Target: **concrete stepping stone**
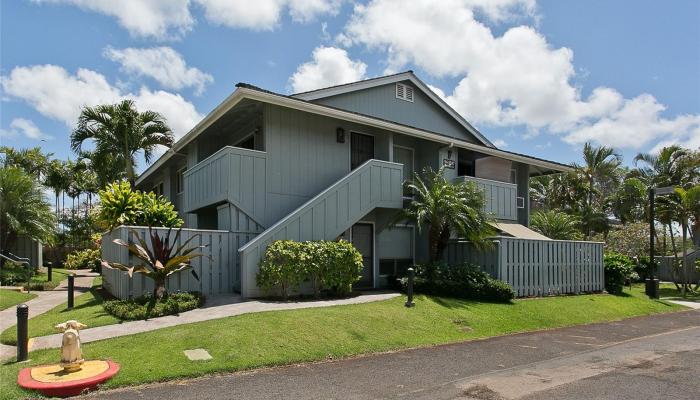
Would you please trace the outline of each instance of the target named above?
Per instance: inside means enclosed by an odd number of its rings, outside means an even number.
[[[201,349],[196,349],[184,350],[184,353],[190,361],[201,361],[208,360],[212,359],[212,356],[204,349],[199,348]]]

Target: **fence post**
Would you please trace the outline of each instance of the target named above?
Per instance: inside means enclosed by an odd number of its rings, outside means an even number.
[[[414,273],[414,269],[410,267],[407,272],[408,272],[407,296],[407,300],[405,304],[406,307],[412,307],[416,305],[413,301],[413,295]]]
[[[28,319],[29,309],[26,304],[21,304],[16,307],[17,325],[17,362],[27,361],[28,356]]]

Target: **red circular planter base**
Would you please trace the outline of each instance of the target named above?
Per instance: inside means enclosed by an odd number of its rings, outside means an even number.
[[[45,369],[50,366],[42,366],[22,369],[19,373],[17,382],[22,387],[38,391],[47,396],[56,397],[66,397],[78,395],[85,391],[93,389],[98,385],[105,382],[117,373],[120,367],[117,363],[107,360],[107,367],[95,375],[86,377],[78,376],[74,379],[71,379],[70,374],[60,378],[55,378],[50,381],[42,380],[38,380],[32,377],[32,371],[41,368]],[[61,373],[54,372],[53,375],[57,376]]]

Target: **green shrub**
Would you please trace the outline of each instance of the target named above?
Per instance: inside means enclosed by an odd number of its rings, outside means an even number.
[[[150,296],[144,296],[131,300],[108,300],[103,303],[103,307],[106,312],[122,320],[140,320],[168,315],[172,315],[191,310],[199,307],[204,303],[204,298],[197,292],[179,292],[167,295],[160,299]]]
[[[99,191],[100,205],[98,220],[104,227],[111,229],[120,225],[147,226],[180,227],[183,223],[173,205],[164,196],[157,196],[151,192],[144,193],[138,190],[134,191],[127,181],[119,181],[106,186],[104,190]]]
[[[628,256],[618,253],[606,253],[604,256],[604,272],[605,288],[608,293],[615,294],[621,294],[626,279],[630,277],[633,270],[634,262]]]
[[[92,269],[97,268],[101,260],[101,251],[98,249],[85,249],[83,250],[79,250],[69,254],[66,259],[63,266],[66,269]]]
[[[268,247],[259,267],[259,272],[256,278],[257,284],[268,292],[275,288],[285,300],[292,291],[297,289],[302,282],[309,281],[314,293],[317,298],[322,290],[329,290],[334,296],[346,296],[351,290],[352,284],[360,279],[362,270],[362,256],[352,244],[346,241],[316,241],[300,242],[284,240],[274,242]]]
[[[415,266],[416,274],[414,281],[414,291],[418,293],[458,298],[502,302],[508,302],[515,297],[515,291],[506,283],[493,278],[488,274],[480,270],[478,266],[468,264],[454,265],[450,266],[444,263],[429,263]],[[402,286],[405,291],[408,281],[407,277],[400,280]]]

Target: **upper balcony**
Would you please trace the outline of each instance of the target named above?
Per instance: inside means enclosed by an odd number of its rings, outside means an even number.
[[[454,182],[474,182],[479,189],[483,190],[485,199],[485,210],[493,214],[495,218],[505,220],[517,220],[517,185],[515,184],[480,178],[468,176],[458,176]]]
[[[183,174],[184,192],[184,212],[193,212],[204,207],[230,202],[245,211],[249,216],[258,221],[263,220],[265,208],[266,170],[267,154],[264,152],[229,146],[225,146],[190,169]]]

